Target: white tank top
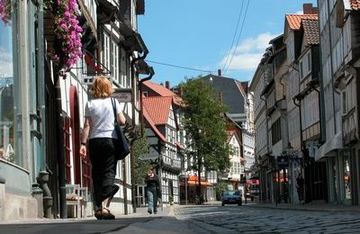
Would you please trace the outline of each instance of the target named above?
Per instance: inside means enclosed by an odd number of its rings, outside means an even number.
[[[90,130],[89,139],[96,138],[117,138],[114,126],[114,116],[112,102],[110,97],[106,98],[101,98],[95,99],[88,101],[85,107],[85,117],[88,117],[90,120]],[[119,102],[114,98],[115,102],[116,112],[118,114],[122,113],[121,111]]]

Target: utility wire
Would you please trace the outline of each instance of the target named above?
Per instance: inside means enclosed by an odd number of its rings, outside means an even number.
[[[210,73],[214,73],[214,71],[205,70],[199,69],[188,67],[176,65],[160,62],[148,60],[144,60],[147,62],[160,65],[172,67],[177,68],[188,70],[198,71],[203,72]]]
[[[250,2],[250,0],[248,0],[245,11],[245,13],[242,23],[239,34],[237,40],[235,48],[232,54],[229,62],[227,66],[224,70],[224,75],[227,72],[230,65],[234,57],[236,50],[237,46],[238,47],[241,36],[243,30],[244,24],[246,19],[249,6]]]
[[[237,34],[238,28],[242,14],[243,10],[244,2],[246,0],[242,0],[242,2],[238,16],[236,25],[234,34],[232,40],[231,45],[229,49],[229,56],[227,56],[222,69],[223,71],[227,65],[228,62],[231,54],[232,54],[233,47],[235,40]]]

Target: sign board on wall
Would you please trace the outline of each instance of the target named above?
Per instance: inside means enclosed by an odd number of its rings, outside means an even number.
[[[126,89],[121,88],[117,88],[113,90],[115,91],[114,92],[112,96],[116,98],[120,103],[124,103],[131,102],[132,100],[132,90],[128,88]]]
[[[278,156],[277,159],[277,164],[278,168],[282,169],[284,168],[288,168],[289,164],[288,158],[285,156]]]

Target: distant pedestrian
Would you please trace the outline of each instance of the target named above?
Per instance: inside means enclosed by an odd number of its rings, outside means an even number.
[[[157,212],[157,206],[158,196],[161,196],[159,179],[157,175],[156,176],[155,168],[151,168],[148,172],[145,178],[146,185],[147,189],[148,205],[148,213],[150,214],[154,213],[155,215]]]
[[[87,140],[89,139],[88,143],[89,155],[92,165],[92,177],[95,203],[96,207],[95,216],[98,219],[114,219],[115,217],[109,210],[110,203],[113,197],[119,189],[119,186],[115,184],[114,185],[117,161],[115,157],[115,141],[117,137],[114,125],[114,114],[113,101],[116,112],[117,122],[120,124],[125,124],[126,120],[121,111],[120,106],[117,100],[112,100],[111,95],[113,91],[111,82],[105,77],[96,77],[90,91],[94,99],[87,101],[85,108],[85,120],[81,140],[80,156],[84,158],[87,157]]]
[[[302,205],[304,202],[304,178],[303,178],[301,173],[299,173],[297,178],[296,179],[296,186],[299,200]]]

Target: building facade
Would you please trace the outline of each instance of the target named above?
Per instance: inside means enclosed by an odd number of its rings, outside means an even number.
[[[265,53],[263,58],[257,68],[249,87],[249,92],[253,94],[254,127],[255,131],[255,159],[257,174],[259,178],[260,182],[260,195],[259,200],[262,202],[269,202],[273,200],[272,191],[273,191],[272,174],[272,158],[270,157],[269,140],[268,136],[269,132],[268,120],[266,112],[266,103],[261,96],[261,94],[268,83],[268,74],[266,60],[268,56],[268,53]]]
[[[81,128],[83,123],[85,102],[89,99],[88,86],[95,75],[106,75],[112,80],[118,93],[129,92],[134,102],[123,102],[124,113],[128,116],[130,123],[134,126],[139,124],[139,113],[136,111],[139,99],[137,79],[138,74],[145,70],[138,62],[145,58],[148,52],[136,29],[136,17],[144,12],[144,1],[79,1],[73,4],[74,8],[72,13],[77,25],[76,30],[81,36],[73,42],[72,46],[76,45],[80,53],[75,54],[78,60],[74,65],[72,61],[62,64],[53,54],[59,49],[57,22],[54,18],[54,8],[50,7],[47,2],[39,1],[39,3],[10,1],[11,9],[10,14],[5,17],[1,16],[0,25],[1,35],[0,46],[2,55],[0,72],[2,99],[1,110],[2,119],[1,138],[3,153],[0,159],[0,195],[1,220],[41,217],[53,218],[58,217],[65,218],[69,215],[80,217],[91,215],[92,204],[91,197],[91,166],[89,160],[81,160],[79,154]],[[117,214],[125,214],[133,212],[131,173],[132,156],[118,164],[117,180],[122,184],[122,188],[115,197],[112,209]],[[71,212],[75,190],[79,191],[76,196],[81,197],[82,208]],[[62,71],[62,66],[69,67]],[[21,183],[11,182],[15,179]]]
[[[150,148],[149,154],[144,155],[143,159],[152,161],[156,166],[160,178],[162,195],[162,201],[163,205],[172,203],[179,204],[181,197],[181,187],[185,185],[180,183],[180,175],[183,170],[185,156],[183,150],[185,146],[186,142],[184,131],[181,124],[181,98],[171,91],[168,82],[166,87],[162,86],[149,81],[143,82],[143,109],[145,121],[146,135]]]
[[[322,125],[323,143],[315,155],[315,160],[325,162],[327,166],[328,201],[332,203],[352,204],[359,205],[359,187],[358,180],[359,176],[358,167],[358,156],[356,143],[358,126],[357,115],[356,98],[358,87],[356,80],[358,79],[359,55],[359,1],[354,0],[342,1],[336,1],[323,0],[318,1],[319,9],[320,44],[321,46],[321,64],[323,64],[321,72],[321,120],[325,123]]]

